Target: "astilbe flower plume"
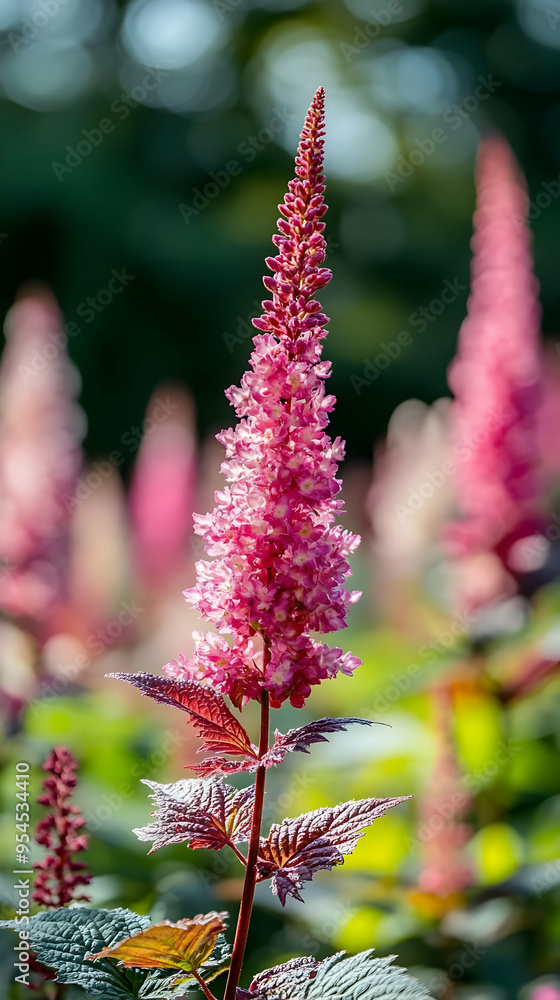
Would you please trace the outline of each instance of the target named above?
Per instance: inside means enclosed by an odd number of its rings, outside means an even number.
[[[333,523],[342,510],[336,469],[345,452],[341,439],[333,440],[324,432],[335,397],[326,394],[324,382],[330,373],[330,362],[320,360],[327,319],[314,295],[331,279],[331,271],[323,266],[326,248],[322,218],[325,212],[323,173],[324,93],[320,87],[307,114],[297,151],[295,174],[280,210],[279,234],[272,237],[279,254],[265,260],[272,274],[262,280],[273,297],[263,302],[264,313],[252,322],[261,333],[255,336],[250,370],[226,394],[241,422],[216,436],[227,451],[222,471],[230,485],[217,493],[214,513],[195,517],[195,529],[205,540],[207,554],[215,560],[197,562],[197,585],[184,593],[189,603],[215,625],[222,635],[195,633],[195,651],[192,659],[181,658],[166,667],[167,674],[208,680],[239,705],[268,691],[273,707],[289,698],[293,706],[302,706],[312,686],[340,671],[350,674],[360,661],[311,638],[311,632],[327,633],[344,627],[348,605],[361,595],[346,591],[343,580],[350,575],[348,557],[360,540]],[[231,647],[223,636],[233,635]]]
[[[130,495],[130,510],[133,533],[134,556],[139,574],[145,586],[154,590],[165,585],[185,561],[187,540],[192,530],[192,510],[196,471],[196,463],[193,402],[184,391],[178,389],[166,390],[162,387],[150,400],[144,426],[144,434],[135,466]],[[162,409],[162,396],[165,396],[165,409]]]
[[[0,371],[0,561],[6,566],[0,577],[0,607],[11,616],[30,618],[45,625],[66,596],[70,522],[68,500],[72,494],[81,463],[78,435],[81,413],[75,401],[79,385],[77,373],[67,358],[64,347],[63,322],[57,304],[48,290],[40,288],[25,290],[7,315],[5,327],[7,341]]]
[[[449,686],[437,685],[432,691],[433,722],[436,741],[436,755],[432,774],[425,792],[420,802],[420,821],[419,835],[422,845],[422,857],[423,865],[418,884],[419,891],[439,898],[442,902],[438,905],[444,910],[447,902],[452,906],[457,904],[459,894],[473,883],[474,873],[464,848],[471,835],[471,828],[462,821],[471,806],[471,798],[461,778],[452,730],[453,705]]]
[[[79,832],[86,823],[79,808],[68,803],[77,784],[76,774],[77,762],[68,749],[63,746],[55,746],[42,766],[49,776],[43,781],[43,794],[39,796],[37,801],[50,809],[49,814],[38,821],[35,840],[47,848],[47,855],[33,866],[38,871],[32,896],[35,901],[48,907],[61,907],[73,900],[86,901],[91,898],[85,894],[77,894],[80,887],[91,883],[91,875],[87,873],[87,864],[73,860],[72,855],[87,848],[89,838],[87,834]]]
[[[461,328],[457,355],[450,366],[448,380],[455,397],[451,412],[457,462],[457,497],[465,520],[453,525],[448,537],[457,554],[467,555],[494,550],[503,539],[524,524],[535,523],[535,509],[539,495],[536,430],[541,376],[539,341],[540,312],[537,282],[532,270],[531,237],[527,221],[527,193],[521,170],[506,140],[494,135],[481,142],[476,171],[477,203],[474,219],[473,254],[468,315]]]

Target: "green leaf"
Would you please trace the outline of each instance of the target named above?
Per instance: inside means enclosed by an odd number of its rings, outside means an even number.
[[[206,983],[209,982],[221,974],[229,969],[231,957],[231,948],[224,935],[220,934],[217,939],[215,947],[211,955],[200,968],[200,972]]]
[[[99,951],[143,930],[151,924],[150,919],[121,908],[110,910],[76,907],[71,909],[63,908],[42,912],[30,918],[27,925],[18,924],[13,920],[0,922],[0,926],[17,930],[28,929],[30,942],[39,960],[45,965],[56,970],[58,983],[77,983],[90,993],[101,996],[106,1000],[124,1000],[129,997],[144,1000],[165,1000],[183,995],[185,989],[199,987],[193,977],[187,974],[177,984],[177,971],[125,969],[109,958],[93,962],[86,960],[85,956]],[[219,956],[213,954],[208,961],[208,966],[213,969],[223,959],[223,941],[219,940],[215,950],[220,952]]]
[[[319,962],[312,958],[298,958],[257,975],[248,990],[237,989],[237,1000],[313,1000],[385,1000],[431,1000],[430,995],[422,984],[408,975],[404,969],[391,964],[395,956],[372,959],[372,948],[349,958],[343,958],[344,951]]]

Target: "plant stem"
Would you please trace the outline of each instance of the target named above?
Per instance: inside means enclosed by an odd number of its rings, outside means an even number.
[[[198,983],[208,1000],[216,1000],[214,995],[209,988],[207,984],[195,969],[192,974],[193,974]]]
[[[245,867],[247,863],[247,859],[245,857],[237,847],[232,842],[228,841],[229,845],[236,855],[238,859],[243,865]]]
[[[247,940],[257,875],[256,863],[258,854],[263,807],[266,771],[266,767],[262,766],[256,770],[255,794],[245,878],[230,967],[223,1000],[235,1000],[235,995],[241,971]],[[261,697],[261,715],[259,749],[259,758],[265,754],[268,748],[269,732],[269,693],[263,690]],[[265,645],[265,659],[268,652]]]

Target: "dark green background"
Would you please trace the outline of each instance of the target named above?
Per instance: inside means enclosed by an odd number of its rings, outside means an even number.
[[[101,41],[90,45],[100,70],[85,94],[52,111],[33,111],[4,98],[0,105],[0,198],[1,258],[0,308],[7,310],[23,280],[39,278],[49,283],[59,300],[67,321],[74,320],[79,303],[106,287],[112,269],[126,268],[136,279],[69,344],[83,379],[82,402],[90,422],[85,448],[95,456],[119,446],[120,434],[141,421],[150,392],[160,380],[180,380],[195,393],[201,431],[218,430],[229,417],[223,389],[239,378],[247,363],[249,339],[229,351],[223,339],[265,294],[260,281],[277,215],[276,206],[292,173],[291,157],[273,141],[187,226],[177,206],[192,201],[193,189],[208,183],[210,170],[222,170],[246,135],[264,126],[253,110],[249,67],[270,27],[285,20],[299,21],[327,39],[340,60],[342,43],[350,43],[363,21],[339,2],[322,2],[282,11],[241,3],[225,15],[232,36],[222,56],[232,62],[239,80],[226,106],[185,114],[139,106],[71,173],[57,181],[51,162],[63,159],[66,144],[75,147],[83,129],[95,128],[124,88],[116,76],[124,56],[118,36],[122,8]],[[466,292],[426,329],[387,371],[358,396],[350,382],[381,342],[395,339],[411,313],[438,295],[445,278],[467,281],[473,198],[472,157],[454,167],[435,169],[429,160],[391,196],[384,178],[367,185],[333,180],[328,183],[330,258],[335,278],[323,299],[332,319],[327,355],[335,361],[332,388],[339,400],[332,429],[347,438],[350,455],[368,456],[395,405],[412,395],[428,401],[446,393],[445,372],[465,309]],[[521,160],[533,196],[560,172],[559,106],[560,26],[551,26],[551,45],[541,45],[521,30],[514,3],[482,0],[431,0],[410,20],[388,26],[348,64],[348,86],[353,87],[360,61],[374,60],[388,38],[399,38],[411,46],[432,46],[461,54],[476,74],[492,74],[502,84],[471,119],[480,131],[495,125],[506,133]],[[545,332],[557,331],[560,300],[557,239],[560,203],[558,198],[534,220],[536,267],[542,290]],[[387,206],[398,212],[403,233],[399,250],[385,255]],[[404,115],[394,112],[391,123],[405,154],[412,147],[404,135]],[[341,235],[340,218],[352,209],[355,223]],[[429,135],[430,119],[418,118],[418,136]],[[3,59],[12,51],[5,32]]]

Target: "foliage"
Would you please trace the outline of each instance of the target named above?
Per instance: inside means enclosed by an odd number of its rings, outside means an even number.
[[[219,850],[225,846],[248,841],[255,789],[251,786],[239,792],[214,776],[208,779],[183,780],[169,785],[161,785],[155,782],[143,780],[152,789],[157,808],[156,812],[157,822],[133,831],[141,841],[154,841],[152,851],[169,844],[186,842],[191,849],[205,849]]]
[[[104,955],[93,964],[90,960],[93,953],[108,949],[110,953],[116,944],[123,941],[123,937],[140,934],[152,926],[149,919],[124,909],[103,910],[79,907],[71,909],[61,908],[36,914],[28,921],[29,938],[39,960],[48,966],[57,968],[57,982],[78,984],[95,995],[103,996],[107,1000],[123,1000],[128,997],[156,1000],[182,995],[186,983],[196,984],[197,980],[190,971],[177,983],[177,973],[170,974],[162,971],[144,972],[135,967],[125,971]],[[223,965],[224,946],[218,943],[215,956],[210,956],[209,968],[211,979],[215,966]],[[1,926],[18,928],[16,921],[4,921]],[[207,966],[204,959],[201,965],[204,972]],[[169,964],[166,969],[182,967]]]
[[[372,959],[372,949],[345,959],[342,952],[320,963],[313,959],[295,959],[257,975],[248,990],[238,990],[238,1000],[247,1000],[252,997],[258,1000],[282,1000],[289,995],[293,1000],[311,1000],[335,997],[341,1000],[353,1000],[359,996],[367,1000],[377,1000],[389,996],[396,996],[408,1000],[427,1000],[429,994],[419,983],[404,973],[403,969],[392,965],[393,955],[383,959]]]

